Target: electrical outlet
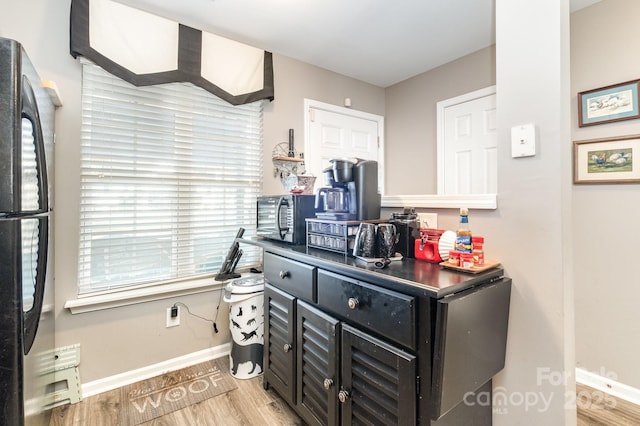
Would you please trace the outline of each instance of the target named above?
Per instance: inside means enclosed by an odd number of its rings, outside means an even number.
[[[176,326],[180,325],[180,309],[178,305],[177,310],[177,316],[173,317],[171,315],[172,307],[168,307],[166,311],[166,326],[167,328]]]
[[[437,228],[437,213],[418,213],[418,215],[420,222],[420,227],[423,228]]]

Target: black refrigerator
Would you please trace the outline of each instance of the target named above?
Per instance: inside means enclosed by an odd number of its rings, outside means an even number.
[[[45,425],[49,423],[51,402],[50,381],[53,365],[54,333],[53,296],[53,260],[52,255],[53,213],[52,178],[55,107],[21,44],[13,40],[0,37],[0,310],[0,424],[15,425]]]

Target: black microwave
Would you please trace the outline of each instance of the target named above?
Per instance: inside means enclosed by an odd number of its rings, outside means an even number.
[[[314,217],[315,211],[314,207],[315,199],[314,195],[300,195],[288,194],[277,196],[261,196],[257,198],[257,230],[256,234],[261,237],[286,242],[296,245],[305,244],[306,240],[306,218]]]

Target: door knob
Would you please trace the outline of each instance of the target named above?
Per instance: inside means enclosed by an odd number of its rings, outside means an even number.
[[[281,279],[284,279],[290,275],[288,271],[280,271],[279,275]]]
[[[285,353],[289,352],[292,348],[292,346],[291,345],[287,343],[288,344],[284,344],[283,349]]]
[[[327,391],[328,390],[332,387],[334,383],[332,379],[327,378],[325,379],[324,380],[324,387]]]
[[[348,299],[348,307],[353,310],[357,308],[359,304],[359,300],[357,298],[353,297]]]
[[[338,394],[338,398],[341,403],[345,403],[350,397],[349,393],[345,390],[341,390]]]

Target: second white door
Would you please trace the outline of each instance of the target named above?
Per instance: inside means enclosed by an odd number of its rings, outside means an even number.
[[[438,152],[439,156],[438,173],[438,193],[443,194],[489,194],[497,192],[497,149],[496,104],[495,86],[438,103]]]

